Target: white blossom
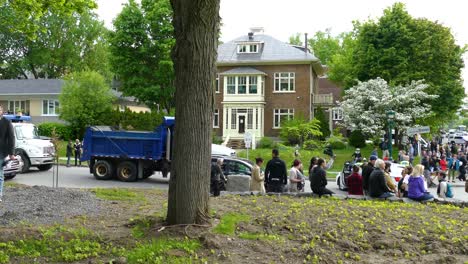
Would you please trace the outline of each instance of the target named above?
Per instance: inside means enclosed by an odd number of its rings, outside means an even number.
[[[395,124],[400,129],[404,129],[410,126],[413,126],[416,119],[423,118],[431,115],[431,110],[430,105],[426,102],[437,97],[436,95],[429,95],[424,90],[429,86],[421,80],[413,82],[406,86],[398,86],[392,87],[383,79],[377,78],[364,82],[360,82],[355,86],[345,91],[345,96],[340,104],[343,110],[343,119],[346,126],[352,130],[358,129],[368,134],[375,135],[381,134],[387,121],[387,111],[391,110],[395,111]]]

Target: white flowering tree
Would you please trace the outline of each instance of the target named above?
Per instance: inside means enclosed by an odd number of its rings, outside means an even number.
[[[360,82],[355,86],[345,91],[345,96],[340,104],[343,110],[343,116],[345,125],[352,130],[360,130],[364,133],[372,136],[381,135],[386,125],[387,119],[386,113],[389,109],[395,111],[395,120],[396,128],[400,130],[414,125],[416,120],[427,117],[432,114],[430,106],[426,102],[437,97],[436,95],[429,95],[425,91],[429,86],[422,81],[412,81],[412,83],[406,86],[391,86],[383,79],[377,78],[364,82]]]

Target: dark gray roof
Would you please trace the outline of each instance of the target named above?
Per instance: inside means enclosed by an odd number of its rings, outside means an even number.
[[[253,40],[249,40],[249,36],[245,35],[220,45],[218,48],[218,55],[217,64],[224,64],[252,63],[265,62],[318,62],[319,60],[313,55],[300,50],[289,44],[283,42],[267,35],[254,35]],[[251,53],[237,54],[237,44],[240,42],[258,42],[262,43],[258,53]]]
[[[266,73],[250,67],[239,67],[226,71],[222,72],[219,74],[226,75],[242,75],[240,74],[249,75],[266,75]]]
[[[63,82],[63,80],[57,79],[13,79],[11,80],[0,80],[0,95],[53,95],[57,95],[61,93]]]

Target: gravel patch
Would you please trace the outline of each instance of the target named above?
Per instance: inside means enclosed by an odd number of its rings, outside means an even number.
[[[88,191],[83,190],[59,188],[54,188],[42,186],[34,186],[32,187],[11,187],[4,189],[3,202],[0,203],[0,225],[8,225],[17,223],[21,221],[33,224],[44,224],[63,223],[65,219],[81,215],[97,215],[102,207],[103,202],[93,194]]]

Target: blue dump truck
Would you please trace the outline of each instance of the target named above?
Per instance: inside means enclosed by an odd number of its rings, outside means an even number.
[[[83,153],[80,161],[88,161],[90,170],[96,179],[101,180],[106,180],[116,178],[122,181],[128,182],[148,178],[156,171],[161,171],[166,178],[169,171],[169,163],[171,159],[172,137],[174,129],[175,121],[174,117],[164,117],[162,124],[157,127],[154,131],[150,132],[131,131],[115,130],[111,127],[105,126],[92,126],[87,128],[85,134],[83,142]]]

